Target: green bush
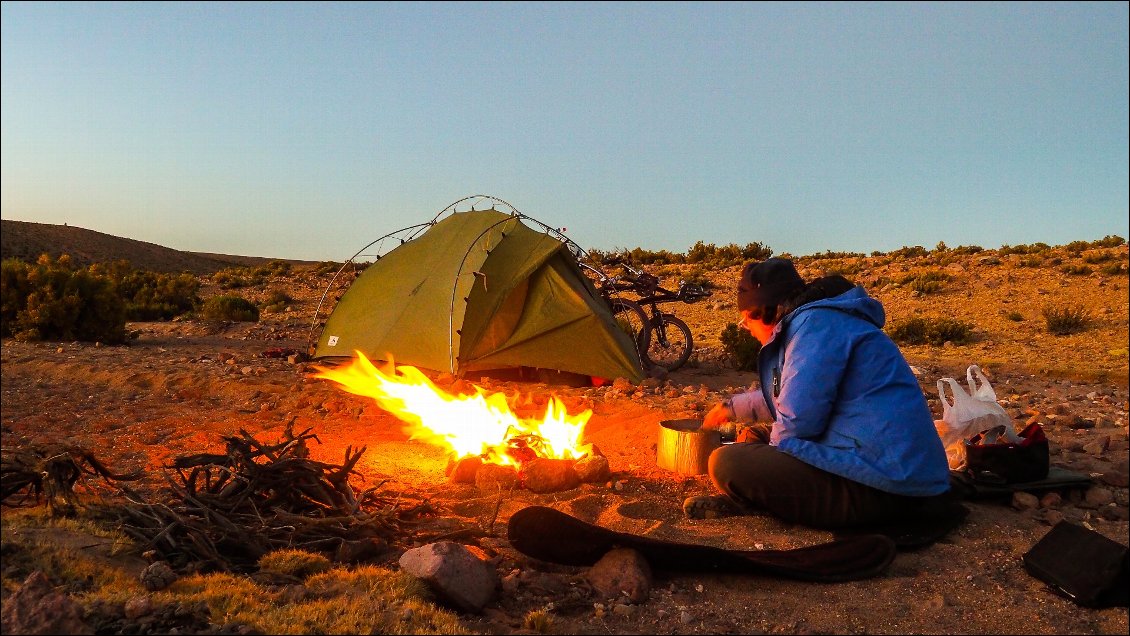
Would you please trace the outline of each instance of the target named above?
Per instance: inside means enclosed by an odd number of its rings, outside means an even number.
[[[286,277],[290,275],[292,271],[292,266],[289,262],[278,260],[274,260],[265,264],[254,267],[251,271],[253,277],[258,278],[281,277]]]
[[[203,319],[210,322],[222,322],[226,321],[237,322],[257,322],[259,318],[259,309],[249,301],[239,295],[222,295],[211,298],[204,303],[201,313]]]
[[[943,272],[937,271],[930,271],[919,274],[909,275],[898,282],[903,285],[907,285],[914,291],[923,295],[940,292],[944,289],[944,283],[953,280],[951,276]]]
[[[902,259],[920,257],[924,257],[928,255],[928,250],[921,246],[915,246],[909,247],[905,246],[890,253],[890,256],[895,259],[901,258]]]
[[[695,264],[717,268],[741,265],[746,262],[765,260],[773,255],[773,250],[764,244],[757,242],[742,246],[732,243],[720,247],[715,245],[697,241],[685,254],[673,253],[667,250],[653,251],[637,247],[632,249],[618,248],[608,252],[597,249],[588,250],[589,258],[596,262],[605,262],[613,256],[637,266],[650,265]]]
[[[1020,245],[1012,246],[1005,244],[999,250],[999,254],[1003,256],[1011,254],[1036,254],[1048,252],[1052,247],[1045,243],[1040,242],[1029,245],[1022,244]]]
[[[1061,271],[1069,275],[1075,275],[1080,276],[1092,273],[1092,269],[1086,265],[1079,265],[1067,264],[1062,267]]]
[[[1044,308],[1042,313],[1045,319],[1048,332],[1054,335],[1066,335],[1083,331],[1088,327],[1091,319],[1085,308],[1081,306],[1056,308],[1049,306]]]
[[[31,294],[32,288],[29,279],[30,266],[26,263],[16,259],[5,259],[0,266],[0,336],[7,337],[14,335],[15,327],[18,313],[26,309],[27,297]]]
[[[314,273],[320,275],[337,273],[342,268],[343,263],[331,261],[321,261],[314,266]]]
[[[56,260],[45,254],[33,265],[14,260],[4,261],[0,278],[0,297],[2,301],[2,334],[26,341],[51,340],[68,340],[94,341],[112,344],[124,342],[127,337],[125,329],[125,306],[110,278],[91,269],[79,269],[74,266],[69,256],[63,255]]]
[[[233,289],[257,286],[264,284],[268,277],[264,270],[257,270],[253,271],[243,267],[231,267],[216,272],[212,277],[212,282],[216,284],[223,289]]]
[[[952,319],[942,318],[931,319],[916,317],[887,326],[887,333],[895,341],[901,344],[916,345],[926,344],[940,346],[947,342],[955,344],[965,344],[972,338],[972,328],[969,324]]]
[[[721,333],[720,338],[723,350],[731,359],[738,370],[747,371],[757,370],[757,361],[761,346],[760,342],[756,339],[746,330],[733,323],[728,323]]]
[[[1112,276],[1121,274],[1127,272],[1122,263],[1116,262],[1112,262],[1101,266],[1098,271],[1104,275]]]
[[[1082,259],[1084,263],[1091,264],[1097,264],[1116,259],[1117,255],[1110,251],[1105,250],[1083,255]]]
[[[127,321],[168,320],[192,311],[201,304],[198,294],[200,284],[196,277],[189,273],[173,274],[135,270],[124,260],[91,266],[92,271],[103,272],[113,280],[125,304]]]
[[[259,304],[263,312],[270,313],[274,313],[284,311],[286,307],[293,303],[295,300],[283,291],[275,289],[271,291],[267,297]]]

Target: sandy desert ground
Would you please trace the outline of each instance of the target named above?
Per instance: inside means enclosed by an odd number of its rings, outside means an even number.
[[[648,601],[620,605],[598,597],[584,583],[585,570],[531,561],[507,543],[504,523],[515,511],[532,504],[551,506],[598,525],[648,536],[747,550],[802,547],[831,540],[831,534],[760,517],[689,520],[680,511],[683,497],[712,490],[706,476],[683,476],[655,467],[656,430],[661,420],[700,417],[713,402],[746,386],[753,378],[726,365],[716,336],[735,313],[729,295],[737,269],[714,273],[719,290],[713,300],[672,310],[691,324],[701,349],[692,363],[663,380],[589,388],[472,380],[489,390],[522,393],[536,406],[555,394],[574,412],[593,410],[585,437],[604,452],[613,473],[609,480],[547,495],[517,489],[503,497],[447,480],[442,449],[408,440],[399,421],[370,402],[313,377],[312,364],[263,356],[268,349],[305,350],[314,311],[328,278],[301,271],[246,294],[266,294],[270,287],[284,289],[297,300],[290,311],[264,315],[259,323],[209,325],[192,320],[129,324],[139,336],[127,345],[2,342],[3,445],[65,443],[87,447],[117,471],[145,470],[142,487],[160,488],[163,470],[176,455],[222,449],[221,437],[243,429],[267,442],[279,439],[288,420],[317,434],[313,457],[340,464],[346,445],[367,448],[358,469],[366,479],[427,497],[445,511],[430,523],[453,528],[468,526],[492,530],[477,542],[506,583],[483,614],[462,616],[467,628],[484,633],[520,633],[524,614],[551,604],[557,633],[892,633],[1126,634],[1127,609],[1085,609],[1053,593],[1023,570],[1021,558],[1060,518],[1083,524],[1126,545],[1128,528],[1127,276],[1071,276],[980,254],[945,266],[953,276],[944,293],[922,296],[886,282],[932,264],[914,261],[878,264],[866,258],[837,264],[884,302],[891,320],[917,315],[963,316],[977,327],[972,345],[904,348],[937,417],[942,413],[934,382],[941,376],[964,377],[966,364],[984,366],[1003,405],[1018,424],[1036,416],[1051,439],[1052,463],[1093,477],[1092,487],[1066,490],[1030,509],[1017,509],[1010,498],[967,500],[970,516],[954,533],[926,549],[901,553],[879,577],[850,583],[816,584],[759,576],[656,572]],[[1039,306],[1082,301],[1098,320],[1083,334],[1058,337],[1042,332]],[[830,264],[814,260],[802,269],[809,276]],[[1025,314],[1023,322],[1003,317],[1014,310]]]

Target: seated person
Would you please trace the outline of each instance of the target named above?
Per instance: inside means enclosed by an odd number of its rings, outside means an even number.
[[[918,518],[950,501],[949,465],[924,394],[896,344],[881,330],[886,318],[882,304],[839,275],[805,282],[788,259],[773,258],[745,266],[736,294],[743,327],[762,343],[759,361],[760,386],[714,406],[704,418],[704,428],[716,429],[738,423],[753,423],[736,442],[715,450],[709,458],[709,476],[722,495],[691,497],[684,502],[684,513],[695,519],[763,510],[789,522],[830,529],[897,523]]]

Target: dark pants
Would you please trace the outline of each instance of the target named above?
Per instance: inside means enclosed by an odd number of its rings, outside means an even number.
[[[932,497],[909,497],[885,492],[816,468],[767,444],[753,442],[724,445],[711,453],[708,466],[709,474],[717,487],[740,505],[750,510],[763,510],[783,520],[817,528],[832,529],[907,521],[927,516],[951,499],[949,494]]]

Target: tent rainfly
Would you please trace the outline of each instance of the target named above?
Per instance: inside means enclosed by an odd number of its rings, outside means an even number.
[[[632,338],[617,325],[608,308],[563,241],[524,225],[521,216],[492,209],[453,213],[414,238],[396,247],[367,267],[343,295],[328,318],[313,352],[314,358],[351,357],[356,349],[374,360],[387,360],[464,377],[467,372],[506,370],[522,367],[555,370],[610,379],[622,376],[636,382],[645,377]]]

